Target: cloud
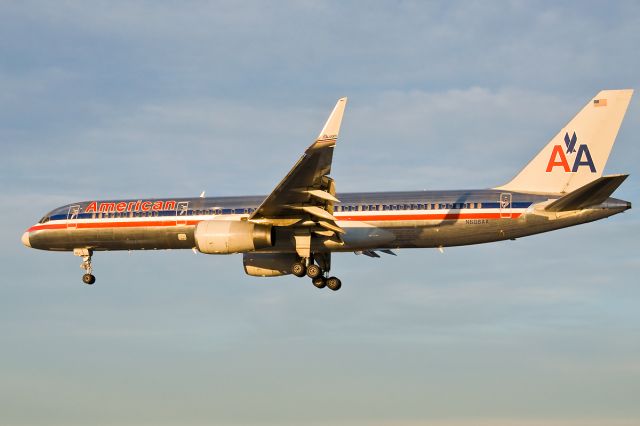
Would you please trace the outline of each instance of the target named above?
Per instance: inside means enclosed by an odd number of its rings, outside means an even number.
[[[70,254],[29,251],[18,240],[23,230],[51,208],[79,199],[174,195],[268,193],[313,140],[338,96],[350,98],[332,169],[340,191],[431,189],[493,186],[509,179],[601,88],[637,87],[640,14],[636,2],[541,3],[469,1],[455,4],[412,2],[352,4],[341,2],[250,3],[162,2],[31,2],[5,4],[0,19],[0,202],[5,206],[0,231],[3,268],[0,332],[4,343],[0,412],[12,424],[81,424],[97,416],[113,424],[266,424],[493,424],[632,424],[638,418],[637,311],[637,235],[640,228],[634,210],[605,221],[511,242],[447,249],[443,255],[434,250],[408,250],[376,260],[347,253],[334,255],[333,270],[345,283],[340,293],[323,292],[296,278],[265,280],[243,276],[240,257],[195,256],[191,252],[99,253],[94,260],[99,282],[91,288],[80,284],[79,260]],[[616,193],[621,198],[637,200],[638,145],[631,142],[640,129],[638,102],[633,100],[607,170],[632,174]]]

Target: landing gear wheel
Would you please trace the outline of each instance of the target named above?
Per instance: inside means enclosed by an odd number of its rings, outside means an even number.
[[[304,277],[307,271],[307,270],[306,266],[302,263],[301,262],[297,262],[292,265],[291,269],[291,273],[296,276],[299,277]]]
[[[94,275],[90,274],[84,274],[82,278],[83,282],[88,285],[90,285],[94,284],[96,279]]]
[[[314,279],[322,275],[322,271],[320,267],[318,265],[312,264],[307,267],[307,271],[306,272],[307,276],[313,279]]]
[[[326,279],[326,284],[328,288],[334,291],[340,290],[341,286],[341,282],[338,278],[334,277],[329,277],[331,278]]]
[[[318,288],[324,288],[327,284],[325,278],[321,276],[319,276],[312,279],[312,284]]]

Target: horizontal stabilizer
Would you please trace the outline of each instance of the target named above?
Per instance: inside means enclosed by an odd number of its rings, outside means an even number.
[[[571,192],[548,205],[545,209],[546,211],[557,212],[583,209],[604,202],[622,183],[629,176],[624,174],[601,177]]]

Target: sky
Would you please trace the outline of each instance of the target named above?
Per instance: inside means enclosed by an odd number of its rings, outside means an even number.
[[[20,244],[21,233],[54,207],[80,200],[269,193],[316,136],[338,97],[350,97],[331,170],[339,192],[493,187],[509,180],[601,89],[640,88],[640,4],[635,1],[376,2],[0,1],[0,198],[4,207],[0,227],[0,424],[15,425],[484,425],[640,425],[640,292],[639,219],[634,209],[599,222],[508,242],[435,250],[400,250],[397,257],[369,258],[348,253],[333,255],[333,272],[343,280],[340,292],[321,291],[299,278],[261,279],[244,275],[240,256],[208,256],[187,251],[99,253],[93,257],[97,284],[83,286],[77,256],[28,249]],[[614,195],[637,204],[640,194],[640,105],[633,98],[605,172],[632,174]]]

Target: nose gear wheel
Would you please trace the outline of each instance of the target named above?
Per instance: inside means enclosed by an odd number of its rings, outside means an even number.
[[[81,277],[84,284],[90,285],[94,284],[96,280],[95,276],[92,273],[93,270],[92,265],[92,250],[88,249],[74,249],[74,255],[82,257],[82,262],[80,266],[86,273]]]

